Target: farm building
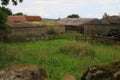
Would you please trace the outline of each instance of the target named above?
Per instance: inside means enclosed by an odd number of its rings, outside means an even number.
[[[101,24],[101,21],[95,18],[66,18],[56,21],[60,24],[65,25],[65,30],[68,31],[73,31],[77,32],[84,33],[84,26],[87,25],[91,24],[96,25],[97,24]]]
[[[120,16],[110,16],[110,17],[103,19],[100,20],[103,22],[105,22],[109,24],[120,24]]]
[[[116,24],[112,25],[114,24],[100,24],[96,25],[85,25],[84,28],[84,34],[89,36],[96,35],[101,35],[107,33],[112,30],[120,30],[120,25],[118,24],[114,25]]]
[[[42,21],[42,18],[39,16],[8,16],[8,22],[23,22],[28,21],[29,22],[38,21]]]
[[[94,35],[98,34],[96,35],[102,35],[108,33],[113,30],[114,31],[120,31],[120,16],[113,16],[103,19],[101,19],[101,24],[93,25],[94,24],[85,25],[84,28],[84,33],[85,35],[89,35],[90,36],[94,34]]]
[[[8,23],[11,27],[11,29],[10,33],[11,31],[10,35],[28,35],[29,34],[36,35],[40,36],[38,35],[46,34],[48,30],[53,29],[57,31],[59,33],[65,32],[65,27],[64,26],[59,24],[56,22],[22,22],[16,23],[12,22],[8,22]]]

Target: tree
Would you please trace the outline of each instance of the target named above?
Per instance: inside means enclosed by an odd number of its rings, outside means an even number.
[[[12,15],[12,11],[8,8],[4,7],[0,7],[0,9],[8,15]]]
[[[2,7],[0,7],[0,23],[3,24],[7,22],[7,19],[8,15],[12,15],[12,11],[8,8]],[[5,6],[7,6],[8,5],[10,1],[12,1],[13,5],[17,5],[19,2],[23,2],[23,0],[5,0],[1,0],[1,4]]]
[[[5,25],[7,21],[7,14],[3,11],[0,9],[0,25],[1,23],[0,27],[0,31],[6,31],[6,26]]]
[[[13,6],[14,5],[16,5],[20,2],[23,2],[23,0],[6,0],[1,0],[1,4],[6,6],[7,5],[8,5],[10,1],[12,1]]]
[[[8,33],[9,29],[7,23],[6,25],[8,14],[9,14],[9,10],[4,8],[5,7],[1,7],[0,10],[0,38],[4,39],[2,40],[6,39],[6,37]],[[10,0],[1,0],[1,5],[6,6],[9,4]],[[13,5],[17,5],[19,3],[17,2],[22,2],[24,0],[11,0],[13,4]]]
[[[103,19],[105,19],[109,17],[110,16],[106,13],[103,14]]]
[[[12,15],[14,15],[20,16],[24,15],[22,12],[18,12],[18,13]]]
[[[78,14],[71,14],[73,15],[68,15],[67,18],[80,18]]]
[[[7,27],[6,26],[8,25],[6,24],[8,15],[11,14],[11,10],[7,8],[3,7],[0,7],[0,31],[4,31],[3,32],[7,30]],[[9,4],[10,0],[1,0],[1,4],[5,6]],[[13,5],[17,5],[19,3],[17,2],[22,2],[24,0],[11,0],[13,4]]]
[[[0,8],[0,39],[5,42],[7,41],[7,34],[9,33],[9,29],[10,29],[8,25],[6,24],[8,15],[2,10]]]
[[[59,16],[58,20],[62,19],[60,18]]]

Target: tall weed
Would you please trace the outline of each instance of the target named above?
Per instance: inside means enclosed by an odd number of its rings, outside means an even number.
[[[62,45],[59,49],[59,53],[67,54],[70,55],[80,57],[80,56],[84,56],[95,57],[95,52],[88,43],[81,43],[77,42],[73,42],[71,43],[66,43]]]

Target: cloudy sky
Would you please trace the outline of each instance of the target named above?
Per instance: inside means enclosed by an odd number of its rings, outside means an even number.
[[[8,7],[11,9],[12,9],[13,13],[22,12],[25,14],[30,15],[38,15],[44,18],[65,18],[67,15],[72,14],[79,14],[80,17],[84,17],[93,18],[91,17],[96,18],[94,17],[101,18],[103,14],[104,12],[105,14],[105,12],[109,14],[110,15],[118,15],[120,12],[120,0],[24,0],[24,2],[23,3],[16,6],[9,5]]]

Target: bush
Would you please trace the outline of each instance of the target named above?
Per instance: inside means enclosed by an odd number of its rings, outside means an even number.
[[[52,28],[48,30],[47,33],[49,35],[53,35],[57,34],[57,31],[54,29]]]
[[[67,43],[63,45],[59,48],[59,52],[61,53],[70,55],[79,57],[82,56],[88,56],[93,58],[94,56],[95,58],[95,52],[88,43],[81,43],[81,44],[77,42],[73,42],[71,43]]]

